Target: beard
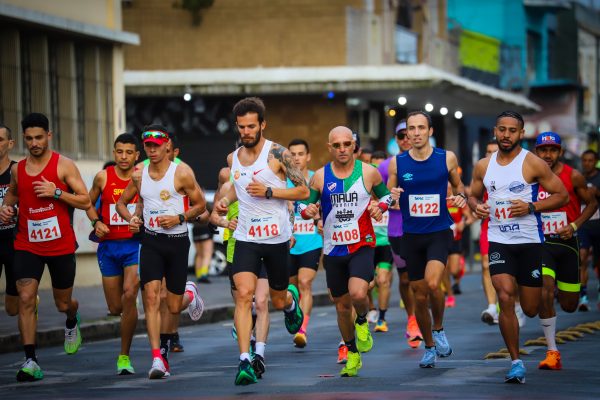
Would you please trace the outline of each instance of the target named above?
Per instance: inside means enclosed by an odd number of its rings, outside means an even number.
[[[513,150],[519,145],[519,141],[513,143],[507,148],[505,148],[503,147],[501,142],[498,142],[498,147],[500,152],[505,153],[509,153]]]
[[[248,143],[244,142],[242,138],[241,141],[242,145],[246,148],[252,148],[256,146],[259,142],[261,140],[262,134],[262,128],[260,128],[255,138],[252,142]]]

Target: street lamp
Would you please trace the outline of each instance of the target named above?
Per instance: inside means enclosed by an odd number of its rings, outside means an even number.
[[[457,111],[454,113],[454,117],[457,119],[461,119],[463,117],[463,113],[461,111]]]
[[[430,112],[432,112],[434,108],[434,107],[431,103],[427,103],[425,106],[425,111]]]
[[[440,110],[440,114],[445,116],[446,115],[448,114],[448,108],[444,107],[441,107]]]
[[[397,102],[398,100],[398,104],[402,106],[406,104],[407,102],[407,98],[403,96],[399,96]]]

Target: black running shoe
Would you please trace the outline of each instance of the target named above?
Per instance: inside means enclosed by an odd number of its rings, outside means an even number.
[[[258,379],[262,379],[262,376],[265,371],[265,364],[264,359],[261,355],[255,354],[252,362],[252,366],[254,370],[255,374]]]
[[[239,362],[238,371],[235,380],[235,385],[247,385],[252,384],[257,382],[257,379],[250,361],[245,360]]]

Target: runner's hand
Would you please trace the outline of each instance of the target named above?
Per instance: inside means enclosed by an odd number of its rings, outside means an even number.
[[[216,211],[218,215],[223,216],[227,214],[229,205],[230,205],[229,199],[225,197],[223,197],[214,205],[215,211]]]
[[[142,224],[142,223],[139,217],[138,216],[134,216],[130,219],[129,224],[129,231],[133,233],[138,233]]]
[[[164,215],[158,217],[158,224],[164,229],[170,229],[177,225],[179,225],[180,222],[178,214],[174,216],[170,215]]]
[[[307,205],[304,211],[304,213],[308,218],[306,219],[313,219],[317,216],[319,215],[319,208],[316,204],[312,203],[308,205]]]
[[[480,204],[478,204],[475,210],[475,213],[478,218],[483,219],[488,218],[490,213],[490,208],[488,204],[484,203]]]
[[[290,249],[294,247],[296,243],[296,240],[294,236],[292,235],[290,239]]]
[[[371,218],[378,222],[382,221],[383,213],[381,209],[375,201],[371,201],[368,207],[368,210]]]
[[[238,218],[233,218],[229,223],[227,227],[229,230],[234,231],[236,230],[238,223]]]
[[[452,203],[454,207],[461,208],[461,209],[465,206],[467,202],[465,198],[465,197],[458,195],[454,195],[446,198],[446,200],[450,201]]]
[[[95,233],[98,238],[101,238],[105,236],[106,234],[110,233],[110,229],[108,228],[106,224],[105,224],[101,221],[97,221],[95,225]]]
[[[16,215],[15,214],[15,208],[12,206],[2,206],[0,209],[0,221],[4,224],[11,224]]]
[[[573,228],[570,224],[561,228],[556,231],[556,234],[560,235],[560,239],[567,240],[573,238],[574,230]]]
[[[323,235],[323,222],[320,218],[317,222],[317,230],[318,234]]]
[[[56,185],[52,182],[48,181],[45,177],[42,176],[42,181],[33,181],[33,187],[34,193],[39,197],[52,197],[55,195]]]
[[[528,203],[524,202],[521,200],[511,200],[512,207],[511,205],[510,209],[512,217],[521,217],[525,216],[529,214],[529,208]]]
[[[392,207],[390,208],[399,209],[399,199],[401,194],[404,190],[402,188],[396,187],[391,189],[391,196],[394,201],[394,203]]]
[[[262,197],[262,198],[266,197],[266,194],[267,188],[263,183],[259,182],[254,178],[253,178],[252,182],[250,182],[246,188],[246,191],[250,196],[255,197]]]

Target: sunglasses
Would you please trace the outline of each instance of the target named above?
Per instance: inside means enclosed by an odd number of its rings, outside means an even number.
[[[396,136],[399,140],[403,140],[408,136],[404,133],[397,133]]]
[[[167,133],[160,131],[146,131],[142,133],[142,137],[144,140],[150,138],[156,138],[161,139],[167,141],[169,140],[169,137]]]
[[[346,141],[348,142],[344,142],[338,143],[340,142],[332,143],[331,145],[334,149],[338,150],[343,147],[344,148],[350,148],[353,144],[353,142],[351,141]]]

